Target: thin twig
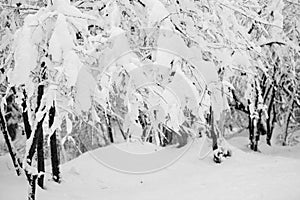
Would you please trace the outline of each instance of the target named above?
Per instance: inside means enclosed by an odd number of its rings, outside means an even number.
[[[13,9],[26,10],[35,10],[37,11],[41,8],[37,7],[34,7],[26,5],[16,6],[18,5],[11,5],[0,3],[0,7],[4,7]]]
[[[220,5],[228,8],[241,14],[251,19],[261,23],[264,24],[276,27],[282,29],[282,27],[278,26],[279,25],[273,24],[271,23],[258,18],[253,16],[251,16],[248,14],[239,9],[235,8],[232,6],[219,2]]]
[[[288,3],[293,4],[299,6],[300,6],[300,3],[288,0],[284,0]]]

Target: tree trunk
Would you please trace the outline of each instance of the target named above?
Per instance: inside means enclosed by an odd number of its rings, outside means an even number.
[[[45,170],[44,159],[44,155],[43,142],[44,144],[43,130],[42,126],[45,116],[44,116],[42,120],[39,122],[38,123],[36,133],[37,131],[37,166],[39,175],[38,178],[38,182],[37,180],[38,185],[42,188],[44,188],[44,176]]]
[[[38,185],[42,188],[44,188],[44,175],[45,171],[44,158],[43,144],[44,140],[43,135],[43,128],[42,126],[44,121],[45,115],[45,113],[43,117],[37,124],[37,126],[35,131],[37,150],[37,166],[39,175],[38,178]],[[38,92],[37,101],[37,106],[35,112],[36,114],[40,108],[41,104],[42,97],[44,93],[44,85],[40,85],[39,84],[37,94]]]
[[[249,115],[248,119],[249,117],[249,133],[250,147],[251,150],[254,150],[254,121]]]
[[[22,108],[23,108],[22,114],[25,131],[27,141],[29,140],[32,133],[31,126],[30,126],[28,114],[27,109],[27,101],[26,103],[27,97],[25,90],[24,93],[23,91],[24,96],[22,104]],[[28,196],[28,200],[34,200],[35,198],[36,183],[37,175],[32,175],[29,170],[25,166],[24,170],[29,184]],[[26,156],[26,164],[30,166],[31,166],[33,156],[35,152],[36,142],[37,139],[36,138],[34,134],[32,140],[30,147],[30,148]]]
[[[119,120],[117,119],[116,119],[118,126],[119,129],[122,135],[124,140],[125,140],[126,142],[127,138],[123,130]],[[144,132],[144,128],[143,126],[143,130]]]
[[[285,124],[286,124],[285,131],[285,135],[283,143],[283,145],[287,145],[288,141],[287,142],[288,134],[288,129],[289,125],[293,110],[295,99],[295,94],[296,90],[293,90],[293,92],[291,100],[288,107],[288,116],[287,120]]]
[[[266,120],[267,124],[267,135],[266,140],[267,144],[271,146],[271,140],[273,129],[272,127],[274,126],[274,120],[271,120],[271,115],[275,113],[274,111],[272,114],[273,107],[274,109],[273,105],[275,97],[275,89],[273,86],[273,89],[269,105],[267,113],[268,113],[268,119]],[[275,117],[274,115],[273,117]]]
[[[29,121],[28,113],[27,108],[27,104],[26,99],[27,101],[27,95],[24,89],[23,93],[24,97],[22,101],[22,110],[23,108],[22,114],[24,126],[26,137],[28,139],[30,138],[31,132],[31,127]]]
[[[32,173],[34,172],[27,168],[31,168],[32,160],[33,157],[37,148],[37,145],[38,139],[42,129],[42,126],[45,115],[43,117],[39,122],[37,122],[35,129],[34,129],[29,128],[30,124],[28,120],[28,114],[26,110],[24,110],[24,108],[27,108],[26,101],[26,96],[24,95],[23,103],[24,103],[23,110],[23,116],[25,116],[25,118],[23,118],[25,127],[28,126],[26,131],[30,130],[30,134],[26,132],[27,140],[27,141],[31,139],[32,139],[31,144],[27,144],[25,145],[29,145],[29,150],[28,150],[26,158],[27,166],[25,166],[25,172],[27,179],[29,183],[28,199],[33,200],[35,199],[36,181],[38,177],[38,175]],[[38,88],[37,102],[37,106],[35,112],[36,113],[37,113],[40,107],[42,97],[44,93],[44,86],[40,85]],[[40,167],[44,165],[44,159],[39,159],[38,157],[38,164]],[[43,182],[43,176],[39,178],[39,183]],[[41,154],[42,149],[38,149],[41,151],[38,154],[42,155]],[[33,134],[32,130],[35,130]],[[39,172],[44,172],[45,170],[41,171]]]
[[[26,157],[26,162],[27,166],[24,167],[25,172],[29,185],[28,198],[29,200],[33,200],[35,199],[36,181],[36,180],[38,176],[32,172],[29,168],[31,168],[32,160],[33,157],[36,149],[37,143],[37,131],[36,130],[33,134],[32,139],[31,146],[30,144],[29,150]]]
[[[52,135],[51,134],[50,141],[51,161],[52,167],[52,178],[55,182],[60,183],[60,179],[59,160],[58,155],[57,146],[56,129]],[[55,116],[55,107],[54,105],[50,108],[49,113],[49,126],[50,128],[53,124]]]
[[[216,132],[215,131],[214,115],[212,108],[211,106],[210,109],[210,121],[211,129],[212,145],[212,149],[214,150],[218,149],[217,136]]]
[[[30,188],[28,192],[28,200],[35,200],[36,183],[37,176],[38,175],[32,175],[32,179],[31,177],[32,180],[29,182]]]
[[[254,121],[252,117],[251,118],[250,107],[250,102],[248,102],[247,110],[249,111],[248,116],[249,132],[250,148],[252,150],[254,150]]]
[[[7,145],[9,152],[10,155],[14,166],[17,174],[18,176],[21,175],[21,171],[17,156],[16,152],[12,145],[10,137],[8,133],[6,120],[5,119],[3,113],[2,106],[0,109],[0,120],[1,126],[5,141]]]
[[[286,125],[285,128],[285,135],[283,143],[283,146],[286,146],[288,143],[287,139],[288,137],[288,129],[290,121],[291,115],[292,117],[292,112],[289,112],[288,115],[285,125]]]
[[[113,132],[112,133],[111,120],[111,116],[109,115],[107,115],[107,121],[106,119],[108,134],[108,136],[111,143],[114,143]]]
[[[276,118],[277,120],[276,115],[275,104],[273,104],[273,116],[271,124],[271,130],[269,135],[270,139],[270,142],[273,134],[273,132],[275,125],[276,121],[277,122]],[[271,141],[270,144],[271,146]]]

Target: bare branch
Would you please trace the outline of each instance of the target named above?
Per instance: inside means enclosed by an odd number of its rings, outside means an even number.
[[[241,10],[230,5],[225,4],[221,2],[219,2],[220,5],[224,7],[226,7],[243,15],[251,19],[261,23],[264,24],[276,27],[281,29],[283,28],[277,25],[261,19],[255,16],[252,16],[245,12]]]
[[[12,5],[4,4],[0,3],[0,7],[8,8],[12,9],[27,10],[35,10],[37,11],[41,8],[32,6],[26,5],[20,5],[22,6]]]
[[[293,4],[299,6],[300,6],[300,3],[289,0],[284,0],[288,3]]]

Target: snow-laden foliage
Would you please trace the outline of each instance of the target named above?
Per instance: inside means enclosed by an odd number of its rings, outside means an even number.
[[[21,5],[12,5],[12,9],[6,9],[0,14],[4,19],[2,24],[3,30],[1,47],[8,56],[1,56],[5,75],[7,74],[10,85],[24,85],[28,98],[28,102],[33,102],[30,108],[34,110],[34,100],[29,100],[36,92],[42,64],[46,66],[47,77],[44,81],[47,87],[43,100],[45,106],[44,114],[53,100],[61,109],[50,133],[57,128],[64,118],[69,119],[65,111],[79,114],[83,111],[94,110],[91,95],[104,110],[112,106],[108,99],[112,96],[110,85],[114,82],[107,83],[113,74],[115,68],[106,69],[108,65],[122,66],[125,62],[134,63],[138,59],[149,59],[158,64],[169,65],[175,58],[162,51],[152,51],[151,48],[173,49],[182,55],[175,57],[182,64],[183,59],[191,63],[185,63],[188,70],[196,66],[196,70],[188,79],[203,79],[198,74],[194,74],[197,70],[204,78],[208,87],[215,96],[212,100],[216,114],[227,108],[227,98],[232,101],[231,90],[235,87],[242,103],[249,104],[251,116],[256,116],[262,110],[265,119],[270,119],[273,114],[267,110],[274,103],[282,100],[271,101],[271,94],[276,92],[269,92],[274,80],[278,86],[284,80],[297,80],[285,74],[282,80],[275,78],[287,73],[296,74],[291,70],[275,72],[273,67],[276,59],[287,65],[287,61],[291,61],[292,65],[296,66],[299,46],[297,46],[297,15],[287,15],[297,9],[297,4],[280,0],[276,1],[196,1],[110,1],[106,2],[76,1],[73,6],[67,1],[54,1],[45,8],[36,11],[38,4],[27,5],[23,1]],[[128,56],[123,56],[115,63],[110,63],[111,59],[126,51],[132,51]],[[220,84],[209,84],[209,77],[220,80]],[[167,30],[175,34],[163,37],[162,30]],[[284,101],[293,99],[284,93],[280,97]],[[213,73],[218,72],[219,78],[209,75],[210,68]],[[120,119],[125,118],[118,111],[114,110]],[[262,83],[258,81],[252,81],[257,78],[261,80],[269,80]],[[92,115],[94,119],[99,119],[99,113]],[[201,83],[196,89],[196,93],[205,88],[200,88]],[[19,90],[19,101],[22,97],[22,90]],[[196,57],[202,59],[201,63],[197,63]],[[22,17],[30,13],[23,22]],[[278,104],[277,108],[287,109]],[[106,41],[114,41],[112,46]],[[214,100],[222,98],[222,103]],[[134,114],[133,121],[139,115]],[[281,57],[276,58],[273,52]],[[16,29],[24,23],[20,30]],[[187,72],[182,69],[186,77]],[[286,55],[279,53],[278,49]],[[128,105],[123,102],[126,109]],[[264,121],[263,126],[268,126]],[[14,50],[14,54],[8,53]],[[194,53],[189,55],[189,51]],[[173,126],[178,128],[178,124]],[[80,78],[77,82],[79,73]],[[203,63],[209,62],[214,64]]]

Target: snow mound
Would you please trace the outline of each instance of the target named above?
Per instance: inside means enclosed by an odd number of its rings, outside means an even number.
[[[287,158],[261,153],[255,153],[248,151],[242,150],[234,144],[234,140],[241,142],[248,138],[232,138],[229,142],[228,146],[233,149],[233,157],[226,160],[221,164],[214,163],[210,154],[203,159],[199,159],[199,155],[204,145],[209,146],[209,142],[202,139],[196,139],[184,155],[172,165],[154,173],[142,174],[135,174],[121,173],[111,169],[101,164],[93,157],[100,152],[108,152],[112,150],[113,145],[86,153],[62,166],[63,183],[59,185],[50,181],[46,182],[47,190],[38,189],[36,198],[46,200],[55,199],[59,200],[84,199],[95,200],[100,198],[107,199],[132,199],[130,200],[141,199],[170,199],[175,200],[204,198],[208,200],[216,199],[229,200],[241,199],[246,200],[255,200],[259,199],[266,200],[281,200],[285,199],[294,200],[298,200],[300,196],[299,186],[300,184],[300,159],[295,159]],[[0,199],[20,199],[25,198],[27,189],[26,177],[16,178],[8,156],[0,157]],[[124,144],[118,145],[127,150],[133,150],[141,153],[154,150],[154,146],[146,144],[145,149],[141,149],[141,145],[134,142],[130,144]],[[173,155],[171,154],[179,148],[169,148],[166,155]],[[49,165],[46,174],[50,180],[50,169]],[[248,143],[242,143],[242,148]],[[292,150],[291,153],[298,154]]]
[[[153,153],[158,151],[162,149],[162,148],[158,146],[151,143],[139,141],[137,139],[136,141],[130,142],[123,142],[125,143],[115,144],[114,146],[121,150],[129,153],[138,154],[144,154]]]

